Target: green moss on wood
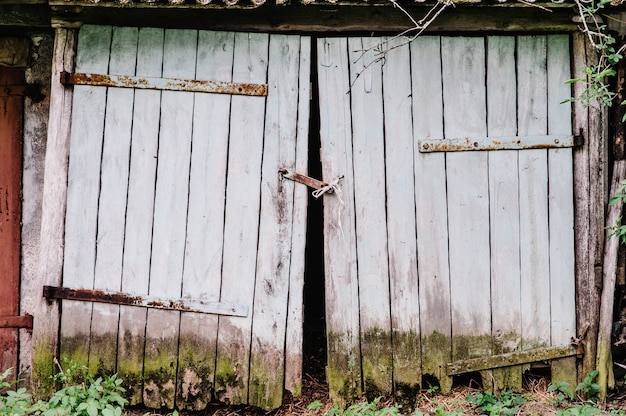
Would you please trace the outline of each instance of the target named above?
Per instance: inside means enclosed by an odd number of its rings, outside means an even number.
[[[164,408],[173,409],[175,400],[176,367],[178,351],[178,337],[173,338],[159,339],[149,339],[146,344],[146,349],[144,365],[144,393],[143,397],[145,405],[152,408]]]
[[[329,388],[329,394],[332,401],[340,406],[353,399],[361,397],[361,378],[360,355],[358,338],[349,333],[345,334],[332,333],[328,333],[327,337],[328,347],[328,354],[327,377]]]
[[[451,337],[434,331],[431,335],[422,338],[422,374],[431,376],[439,382],[439,388],[441,393],[446,394],[450,392],[452,387],[452,377],[447,376],[447,364],[451,362],[451,357],[452,341]]]
[[[203,410],[212,399],[214,390],[215,364],[215,354],[216,348],[215,343],[197,335],[181,335],[179,349],[179,359],[177,397],[177,406],[184,409],[191,410]]]
[[[251,358],[250,369],[249,392],[249,404],[268,410],[274,409],[278,407],[282,404],[284,377],[284,361],[281,353],[276,351],[268,351],[262,354],[260,353],[253,354]]]
[[[143,362],[145,337],[132,335],[130,331],[125,331],[119,341],[118,364],[117,373],[123,381],[123,387],[126,388],[126,397],[129,401],[129,405],[136,405],[142,403],[143,399]]]
[[[361,338],[361,346],[362,368],[364,391],[366,398],[370,401],[380,396],[392,396],[393,361],[391,333],[375,328],[363,332]]]
[[[421,388],[421,340],[419,334],[413,331],[394,331],[392,340],[393,344],[393,363],[394,385],[394,396],[397,402],[405,408],[411,408],[416,404],[416,400]]]
[[[54,381],[53,383],[52,377],[58,370],[54,362],[55,354],[54,348],[52,346],[45,343],[40,343],[33,346],[33,355],[32,357],[33,367],[31,375],[32,390],[34,400],[46,400],[51,397],[55,390]]]
[[[216,364],[215,387],[215,395],[218,400],[227,404],[240,404],[246,401],[247,397],[242,397],[242,391],[244,390],[245,384],[238,372],[240,365],[234,360],[227,359],[227,354],[221,354],[218,350],[218,359]]]
[[[61,363],[63,363],[67,360],[80,365],[88,365],[89,359],[90,338],[88,334],[81,333],[70,337],[68,336],[62,337],[60,343],[60,353]]]
[[[88,368],[91,375],[102,376],[114,374],[116,373],[117,352],[117,333],[109,333],[111,334],[93,335],[92,333],[89,351],[89,363]]]

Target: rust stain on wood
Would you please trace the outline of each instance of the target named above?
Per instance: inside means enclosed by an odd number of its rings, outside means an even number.
[[[216,81],[198,80],[191,80],[168,78],[144,78],[132,76],[119,76],[96,74],[60,72],[60,81],[65,85],[83,85],[126,88],[164,90],[177,91],[210,93],[253,96],[267,96],[268,89],[266,84],[237,83]]]

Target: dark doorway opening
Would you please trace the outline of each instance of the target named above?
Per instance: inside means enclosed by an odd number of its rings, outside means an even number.
[[[309,194],[307,220],[307,227],[304,287],[304,309],[303,364],[304,384],[309,378],[318,383],[325,384],[325,369],[327,361],[326,327],[325,322],[325,294],[324,290],[325,278],[324,274],[323,211],[323,198],[316,199]],[[312,47],[311,94],[309,128],[309,151],[308,176],[315,178],[322,178],[322,170],[320,156],[320,135],[318,87],[316,70],[317,64],[316,47]],[[315,38],[311,43],[315,45]]]

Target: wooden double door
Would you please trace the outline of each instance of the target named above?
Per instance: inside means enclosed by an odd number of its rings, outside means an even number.
[[[76,74],[102,74],[118,86],[75,85],[69,168],[63,286],[218,304],[219,313],[203,313],[63,300],[61,324],[61,354],[89,366],[91,372],[119,373],[126,381],[133,402],[159,407],[202,409],[212,400],[274,408],[281,403],[284,389],[298,396],[301,386],[304,265],[307,188],[284,178],[284,170],[307,173],[309,133],[310,94],[319,93],[322,179],[335,188],[324,195],[324,244],[328,357],[327,377],[333,399],[382,394],[406,398],[415,394],[425,374],[435,378],[444,391],[452,383],[447,364],[461,360],[566,344],[575,332],[573,236],[572,150],[544,142],[571,139],[570,105],[559,103],[571,95],[565,81],[571,77],[568,35],[463,37],[423,36],[411,42],[384,38],[317,38],[301,36],[99,26],[83,26],[79,33]],[[471,143],[513,139],[518,149],[423,152],[426,142],[465,138]],[[491,373],[498,386],[518,386],[524,366],[519,365]],[[232,93],[218,94],[189,89],[200,81],[218,81]],[[250,85],[266,89],[266,95],[247,95]],[[311,69],[317,78],[319,91],[311,92]],[[564,374],[575,370],[571,358],[565,358]],[[523,148],[539,139],[542,149]],[[311,46],[317,48],[317,62],[312,62]]]

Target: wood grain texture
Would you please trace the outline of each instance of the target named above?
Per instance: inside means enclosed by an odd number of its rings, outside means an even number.
[[[450,282],[448,255],[448,233],[447,207],[446,178],[446,157],[444,153],[422,154],[414,146],[413,155],[414,161],[417,240],[417,261],[419,285],[419,305],[421,332],[422,373],[436,378],[442,392],[449,392],[452,386],[452,378],[447,376],[444,366],[452,361],[452,336]],[[410,44],[411,56],[413,143],[420,138],[443,139],[443,103],[441,53],[441,38],[436,36],[421,36]]]
[[[308,189],[304,187],[296,187],[294,191],[293,226],[289,286],[289,297],[287,315],[285,364],[285,389],[291,392],[294,397],[298,397],[301,393],[303,372],[303,348],[304,296],[305,248],[306,244]],[[295,167],[297,172],[306,171],[308,166],[308,151],[310,104],[309,96],[311,92],[311,37],[301,37],[300,49],[298,110],[297,119]]]
[[[550,344],[550,306],[548,301],[550,290],[549,271],[548,192],[547,150],[524,150],[519,156],[520,196],[520,229],[522,277],[521,289],[522,297],[522,348],[533,348]],[[546,36],[520,36],[518,40],[518,131],[519,135],[532,134],[547,134],[547,103]]]
[[[124,252],[121,290],[126,293],[143,294],[149,292],[149,283],[155,184],[158,147],[159,118],[161,93],[157,91],[135,91],[134,98],[132,134],[130,149],[130,161],[124,244]],[[147,310],[140,308],[121,306],[118,335],[117,372],[124,381],[130,404],[137,404],[143,402],[143,364]],[[139,28],[137,41],[136,74],[140,76],[161,76],[163,56],[164,29]]]
[[[385,63],[382,69],[385,144],[386,214],[389,266],[389,279],[394,392],[396,399],[400,402],[409,402],[413,399],[415,392],[421,385],[421,354],[417,256],[415,202],[415,198],[407,198],[407,194],[411,195],[415,189],[413,156],[414,148],[412,118],[412,100],[411,91],[408,87],[411,83],[410,46],[401,39],[386,40],[389,48],[396,48],[387,53]]]
[[[161,109],[154,209],[152,252],[150,275],[149,294],[157,296],[181,296],[189,185],[189,176],[194,96],[185,92],[165,91],[161,95]],[[144,366],[144,403],[150,407],[174,408],[180,312],[149,310],[146,327],[146,346]],[[189,30],[166,30],[164,38],[163,65],[162,77],[195,78],[197,31]]]
[[[352,160],[354,172],[354,194],[356,233],[356,247],[358,278],[361,350],[361,362],[364,393],[369,400],[392,393],[392,353],[389,285],[389,269],[386,215],[385,147],[382,72],[382,60],[378,60],[374,49],[380,42],[379,38],[355,38],[348,38],[351,86],[350,90],[352,125]]]
[[[575,270],[574,231],[574,179],[572,149],[555,149],[548,151],[549,181],[549,190],[550,280],[551,328],[551,346],[568,345],[572,337],[576,336]],[[548,134],[559,133],[572,134],[572,106],[568,103],[562,104],[572,93],[570,85],[565,83],[571,76],[570,38],[566,35],[553,35],[548,37],[547,45],[548,101]],[[575,357],[552,361],[552,379],[568,382],[572,385],[576,384],[576,362]]]
[[[98,208],[95,273],[93,288],[100,290],[121,290],[125,225],[131,137],[134,94],[133,90],[111,88],[107,90],[107,98],[100,178],[100,191]],[[89,354],[90,373],[103,375],[116,374],[119,306],[96,304],[93,307],[91,335],[92,339]],[[108,73],[118,75],[134,75],[137,55],[137,28],[113,28]]]
[[[224,230],[224,252],[223,256],[221,301],[231,301],[235,299],[245,305],[253,306],[255,285],[260,204],[260,182],[263,142],[265,97],[235,96],[231,102],[231,125],[239,127],[230,130],[226,194],[226,208]],[[252,324],[252,314],[245,318],[219,317],[215,394],[219,400],[232,404],[246,403],[248,399],[248,381]],[[235,39],[233,82],[265,83],[267,79],[268,35],[237,33]]]
[[[50,107],[45,162],[45,173],[43,183],[40,249],[38,271],[38,284],[42,286],[46,284],[60,286],[62,282],[65,214],[67,199],[68,158],[70,146],[73,91],[67,89],[53,76],[50,87]],[[36,398],[48,397],[55,391],[51,377],[57,370],[53,361],[58,351],[60,317],[58,304],[51,305],[42,297],[32,310],[32,314],[39,317],[34,322],[32,343],[33,347],[33,370],[31,374],[31,382]],[[62,71],[73,71],[74,65],[77,31],[70,29],[56,29],[52,66],[52,73],[58,73]]]
[[[318,75],[320,95],[320,136],[322,144],[321,157],[324,181],[329,182],[343,176],[339,183],[341,192],[324,196],[324,239],[326,320],[328,349],[328,363],[327,374],[331,399],[339,403],[361,395],[361,379],[359,337],[359,306],[355,240],[356,236],[354,220],[354,178],[352,160],[352,136],[350,98],[348,94],[350,87],[347,38],[323,38],[318,41]]]
[[[100,172],[106,101],[106,87],[76,86],[74,92],[67,198],[63,286],[93,288],[95,273],[98,202],[100,190]],[[92,307],[91,303],[63,302],[61,321],[61,355],[83,365],[88,365]],[[106,72],[108,68],[112,31],[110,26],[88,26],[81,27],[78,37],[78,48],[76,70],[99,73]]]
[[[298,112],[300,49],[300,36],[273,36],[269,38],[268,94],[265,110],[265,124],[262,167],[260,180],[261,194],[259,241],[256,262],[256,279],[254,293],[254,318],[252,324],[252,336],[248,403],[267,409],[277,408],[281,403],[284,389],[285,343],[289,289],[289,277],[291,262],[290,253],[292,249],[294,196],[295,187],[301,185],[286,180],[278,173],[281,168],[293,166],[296,155],[296,143]]]
[[[488,154],[489,162],[490,234],[491,244],[491,312],[493,347],[494,355],[519,350],[521,342],[521,292],[519,207],[518,151],[493,151]],[[517,92],[510,86],[516,84],[515,57],[515,37],[493,36],[487,38],[487,79],[488,135],[497,137],[517,134]],[[516,366],[492,371],[495,391],[507,388],[522,391],[522,366]]]
[[[454,360],[489,355],[491,351],[491,323],[484,318],[490,315],[489,206],[487,154],[482,152],[446,154],[446,174],[448,210],[452,332],[452,356]],[[463,135],[486,135],[487,115],[484,83],[485,75],[485,54],[484,39],[445,37],[442,41],[443,94],[444,108],[444,129],[446,136],[455,137]]]
[[[209,301],[219,301],[221,282],[224,217],[224,202],[228,148],[230,96],[213,94],[195,94],[188,215],[183,283],[183,296],[193,296]],[[181,317],[178,375],[177,404],[184,409],[203,410],[211,400],[214,383],[218,317],[213,316],[183,313]],[[222,81],[231,81],[232,77],[234,42],[234,33],[200,31],[199,35],[196,68],[196,79]]]

